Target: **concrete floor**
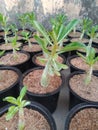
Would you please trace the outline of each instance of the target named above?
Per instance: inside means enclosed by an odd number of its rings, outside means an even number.
[[[65,84],[60,93],[58,104],[56,111],[53,113],[53,116],[55,120],[57,128],[57,130],[64,130],[65,120],[66,116],[68,112],[69,100],[69,94],[68,89],[66,85],[66,75],[67,77],[70,72],[69,69],[68,70],[64,70],[63,73],[65,76]]]

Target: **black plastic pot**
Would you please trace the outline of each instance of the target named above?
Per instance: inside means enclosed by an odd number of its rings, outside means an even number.
[[[41,65],[35,62],[36,58],[43,55],[43,53],[41,52],[36,54],[32,57],[32,62],[35,67],[44,67],[44,65]],[[62,54],[63,55],[59,55],[63,60],[63,65],[66,61],[66,59],[64,55]]]
[[[64,130],[69,130],[69,126],[71,121],[75,114],[84,109],[89,108],[94,108],[98,109],[98,105],[90,104],[82,103],[80,104],[79,104],[70,110],[66,117]],[[73,129],[76,130],[75,126]],[[92,120],[93,120],[93,119],[92,118]]]
[[[15,83],[10,86],[7,86],[9,87],[1,91],[0,92],[0,108],[6,105],[7,103],[8,102],[4,102],[3,99],[4,98],[8,96],[12,96],[17,97],[19,94],[19,84],[20,80],[19,82],[21,76],[21,72],[16,68],[12,67],[0,67],[0,70],[11,70],[15,72],[16,72],[16,73],[18,76],[17,81],[16,79]],[[10,75],[10,77],[11,77],[11,76]]]
[[[14,65],[5,65],[1,64],[1,67],[5,67],[9,66],[18,68],[22,73],[29,69],[30,63],[30,56],[27,52],[21,51],[18,52],[23,53],[26,55],[27,55],[28,59],[27,57],[27,60],[21,63]],[[11,52],[7,52],[3,55],[5,55],[9,53],[13,53]],[[20,58],[21,58],[21,57],[20,56]]]
[[[98,105],[98,102],[94,101],[96,102],[88,100],[83,98],[72,90],[71,87],[69,83],[71,78],[75,75],[82,74],[86,73],[85,72],[77,71],[72,73],[67,77],[67,85],[69,89],[69,98],[70,96],[69,103],[69,109],[73,108],[75,105],[85,102],[90,104],[94,104]],[[94,75],[98,77],[98,74],[93,73],[95,74]]]
[[[92,41],[92,45],[96,46],[98,49],[98,42],[96,41]]]
[[[59,96],[61,88],[65,85],[64,84],[65,78],[63,74],[61,74],[62,83],[61,86],[58,86],[60,87],[56,90],[55,91],[44,94],[39,94],[33,93],[29,91],[27,91],[26,95],[28,100],[33,101],[35,101],[43,105],[52,113],[56,110]],[[26,75],[35,70],[39,69],[43,69],[43,67],[38,67],[31,69],[25,72],[22,77],[20,81],[20,90],[24,85],[23,84],[23,80]]]
[[[56,125],[54,119],[51,114],[45,107],[40,104],[35,102],[31,102],[31,104],[27,106],[26,107],[26,108],[38,111],[39,113],[43,115],[49,124],[50,126],[50,130],[57,130]],[[0,110],[0,116],[2,116],[6,111],[7,113],[7,111],[9,107],[10,105],[11,107],[10,103],[9,105],[7,105],[1,109]]]
[[[85,70],[75,67],[71,62],[72,59],[79,57],[78,55],[75,55],[68,57],[67,62],[67,64],[70,68],[70,72],[72,73],[76,71],[80,71],[85,72]],[[98,73],[98,70],[93,70],[94,73]]]

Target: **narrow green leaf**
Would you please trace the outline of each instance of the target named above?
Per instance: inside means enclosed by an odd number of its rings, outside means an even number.
[[[52,44],[50,39],[48,35],[46,30],[41,24],[34,20],[33,23],[33,25],[37,31],[38,31],[44,36],[48,43]]]
[[[17,102],[16,98],[10,96],[5,98],[4,97],[3,101],[6,101],[13,104],[17,105]]]
[[[70,32],[79,22],[79,20],[75,19],[71,21],[67,26],[61,25],[61,27],[59,31],[58,38],[57,37],[59,44]]]
[[[7,121],[13,118],[13,117],[18,111],[18,107],[14,106],[11,106],[8,110],[8,111],[6,115],[6,119]]]
[[[21,89],[19,97],[20,101],[22,101],[22,100],[25,95],[27,91],[27,86],[25,86]]]

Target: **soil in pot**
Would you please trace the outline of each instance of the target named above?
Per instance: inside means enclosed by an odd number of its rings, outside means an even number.
[[[58,88],[61,84],[62,82],[61,77],[60,77],[56,75],[52,76],[53,77],[49,76],[50,82],[50,84],[46,87],[42,87],[40,83],[41,78],[43,71],[43,69],[38,69],[40,70],[35,70],[31,72],[27,75],[25,77],[23,80],[23,85],[29,86],[28,87],[28,91],[33,92],[31,93],[44,94],[49,93],[55,91],[57,88],[58,90]]]
[[[23,29],[19,29],[17,33],[18,36],[22,36]],[[30,34],[30,30],[28,29],[23,30],[26,32],[29,32]]]
[[[38,112],[34,110],[29,109],[31,110],[29,110],[25,108],[24,109],[25,121],[26,125],[25,123],[25,129],[23,130],[51,130],[49,125],[47,121],[44,117],[43,115],[42,115]],[[9,130],[17,130],[18,118],[18,114],[14,116],[14,118],[9,121],[6,121],[5,118],[6,114],[5,114],[1,117],[0,118],[0,130],[4,130],[3,129],[5,130],[7,128]]]
[[[65,130],[97,130],[98,128],[98,105],[95,105],[83,103],[81,104],[80,104],[76,106],[70,111],[69,112],[66,119],[65,126]]]
[[[38,59],[41,58],[45,58],[45,56],[41,53],[37,53],[39,54],[34,55],[32,59],[33,64],[37,66],[45,66],[45,63],[43,63]],[[59,55],[57,61],[61,63],[65,63],[65,60],[63,55],[60,56]]]
[[[18,70],[19,68],[21,72],[22,72],[26,71],[29,67],[29,63],[30,55],[28,53],[19,51],[17,52],[15,58],[12,52],[8,53],[5,53],[1,58],[0,56],[0,60],[1,66],[13,66],[18,68]]]
[[[7,51],[11,50],[11,52],[13,48],[12,47],[11,43],[5,44],[6,43],[2,43],[1,45],[0,43],[0,50],[4,50]],[[19,49],[22,45],[22,43],[18,42],[17,41],[17,46]]]
[[[69,81],[69,84],[72,91],[80,97],[89,101],[94,102],[98,102],[98,77],[94,75],[92,75],[92,77],[91,81],[87,86],[84,81],[85,81],[86,75],[87,74],[82,74],[84,73],[80,74],[73,75]]]
[[[42,50],[40,46],[41,45],[36,44],[32,44],[30,48],[29,45],[25,44],[27,45],[22,46],[24,47],[21,49],[27,52],[32,52],[32,53],[36,52],[40,52]]]
[[[20,86],[22,86],[26,85],[27,87],[27,97],[29,100],[38,102],[43,105],[52,113],[54,112],[57,106],[60,90],[62,87],[64,82],[64,78],[61,74],[61,76],[50,76],[52,77],[48,76],[48,77],[50,81],[49,85],[46,87],[41,86],[41,83],[40,82],[43,71],[43,69],[41,68],[34,68],[36,69],[31,69],[25,73],[24,74],[20,82]]]
[[[73,129],[78,130],[84,130],[82,129],[87,130],[97,130],[98,128],[98,122],[97,124],[98,120],[98,109],[94,108],[87,108],[85,109],[84,109],[80,111],[76,114],[75,115],[72,119],[70,123],[69,130],[75,130]]]
[[[48,110],[41,105],[37,103],[33,102],[31,103],[33,104],[31,104],[25,108],[24,109],[25,126],[24,130],[56,130],[56,126],[54,120]],[[6,129],[9,130],[17,130],[18,124],[19,115],[17,114],[13,117],[14,118],[8,121],[7,122],[5,118],[6,114],[5,112],[7,111],[8,106],[7,106],[3,108],[5,109],[3,111],[1,108],[0,115],[1,115],[0,120],[0,130]]]
[[[70,57],[69,59],[69,63],[73,70],[71,72],[78,70],[84,71],[89,69],[89,65],[86,63],[85,62],[81,57],[77,56],[73,55],[75,56]],[[98,71],[98,60],[93,66],[93,70],[96,71]]]
[[[78,38],[74,38],[70,40],[72,41],[70,42],[78,42],[82,43],[87,44],[89,43],[89,39],[84,38],[82,39]]]
[[[71,32],[67,35],[71,38],[80,38],[81,34],[81,32],[80,31],[76,31],[76,32],[73,31]]]
[[[13,67],[0,67],[0,107],[2,107],[7,104],[7,102],[3,102],[3,98],[7,96],[12,96],[17,97],[19,93],[19,81],[21,74],[19,70]]]
[[[16,82],[18,77],[18,74],[12,70],[0,70],[0,91],[1,91],[7,88]]]
[[[0,36],[4,37],[5,33],[3,30],[0,30]],[[11,35],[12,33],[10,30],[7,35]]]

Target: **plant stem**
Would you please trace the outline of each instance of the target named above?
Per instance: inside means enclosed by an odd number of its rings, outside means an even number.
[[[19,119],[18,130],[24,130],[25,126],[24,111],[23,108],[20,108],[19,111]]]
[[[87,76],[85,80],[86,85],[88,85],[90,83],[93,70],[93,66],[90,66],[90,68],[88,72],[87,71]]]
[[[7,33],[5,31],[4,38],[6,45],[8,42],[7,37]]]
[[[81,33],[80,40],[84,39],[83,38],[84,34],[85,31],[83,29],[82,35]]]
[[[73,30],[74,34],[76,33],[76,28],[75,26]]]
[[[28,44],[31,49],[32,45],[29,39],[28,40]]]
[[[93,39],[92,38],[89,40],[89,44],[87,44],[91,47],[92,47],[92,43]]]

